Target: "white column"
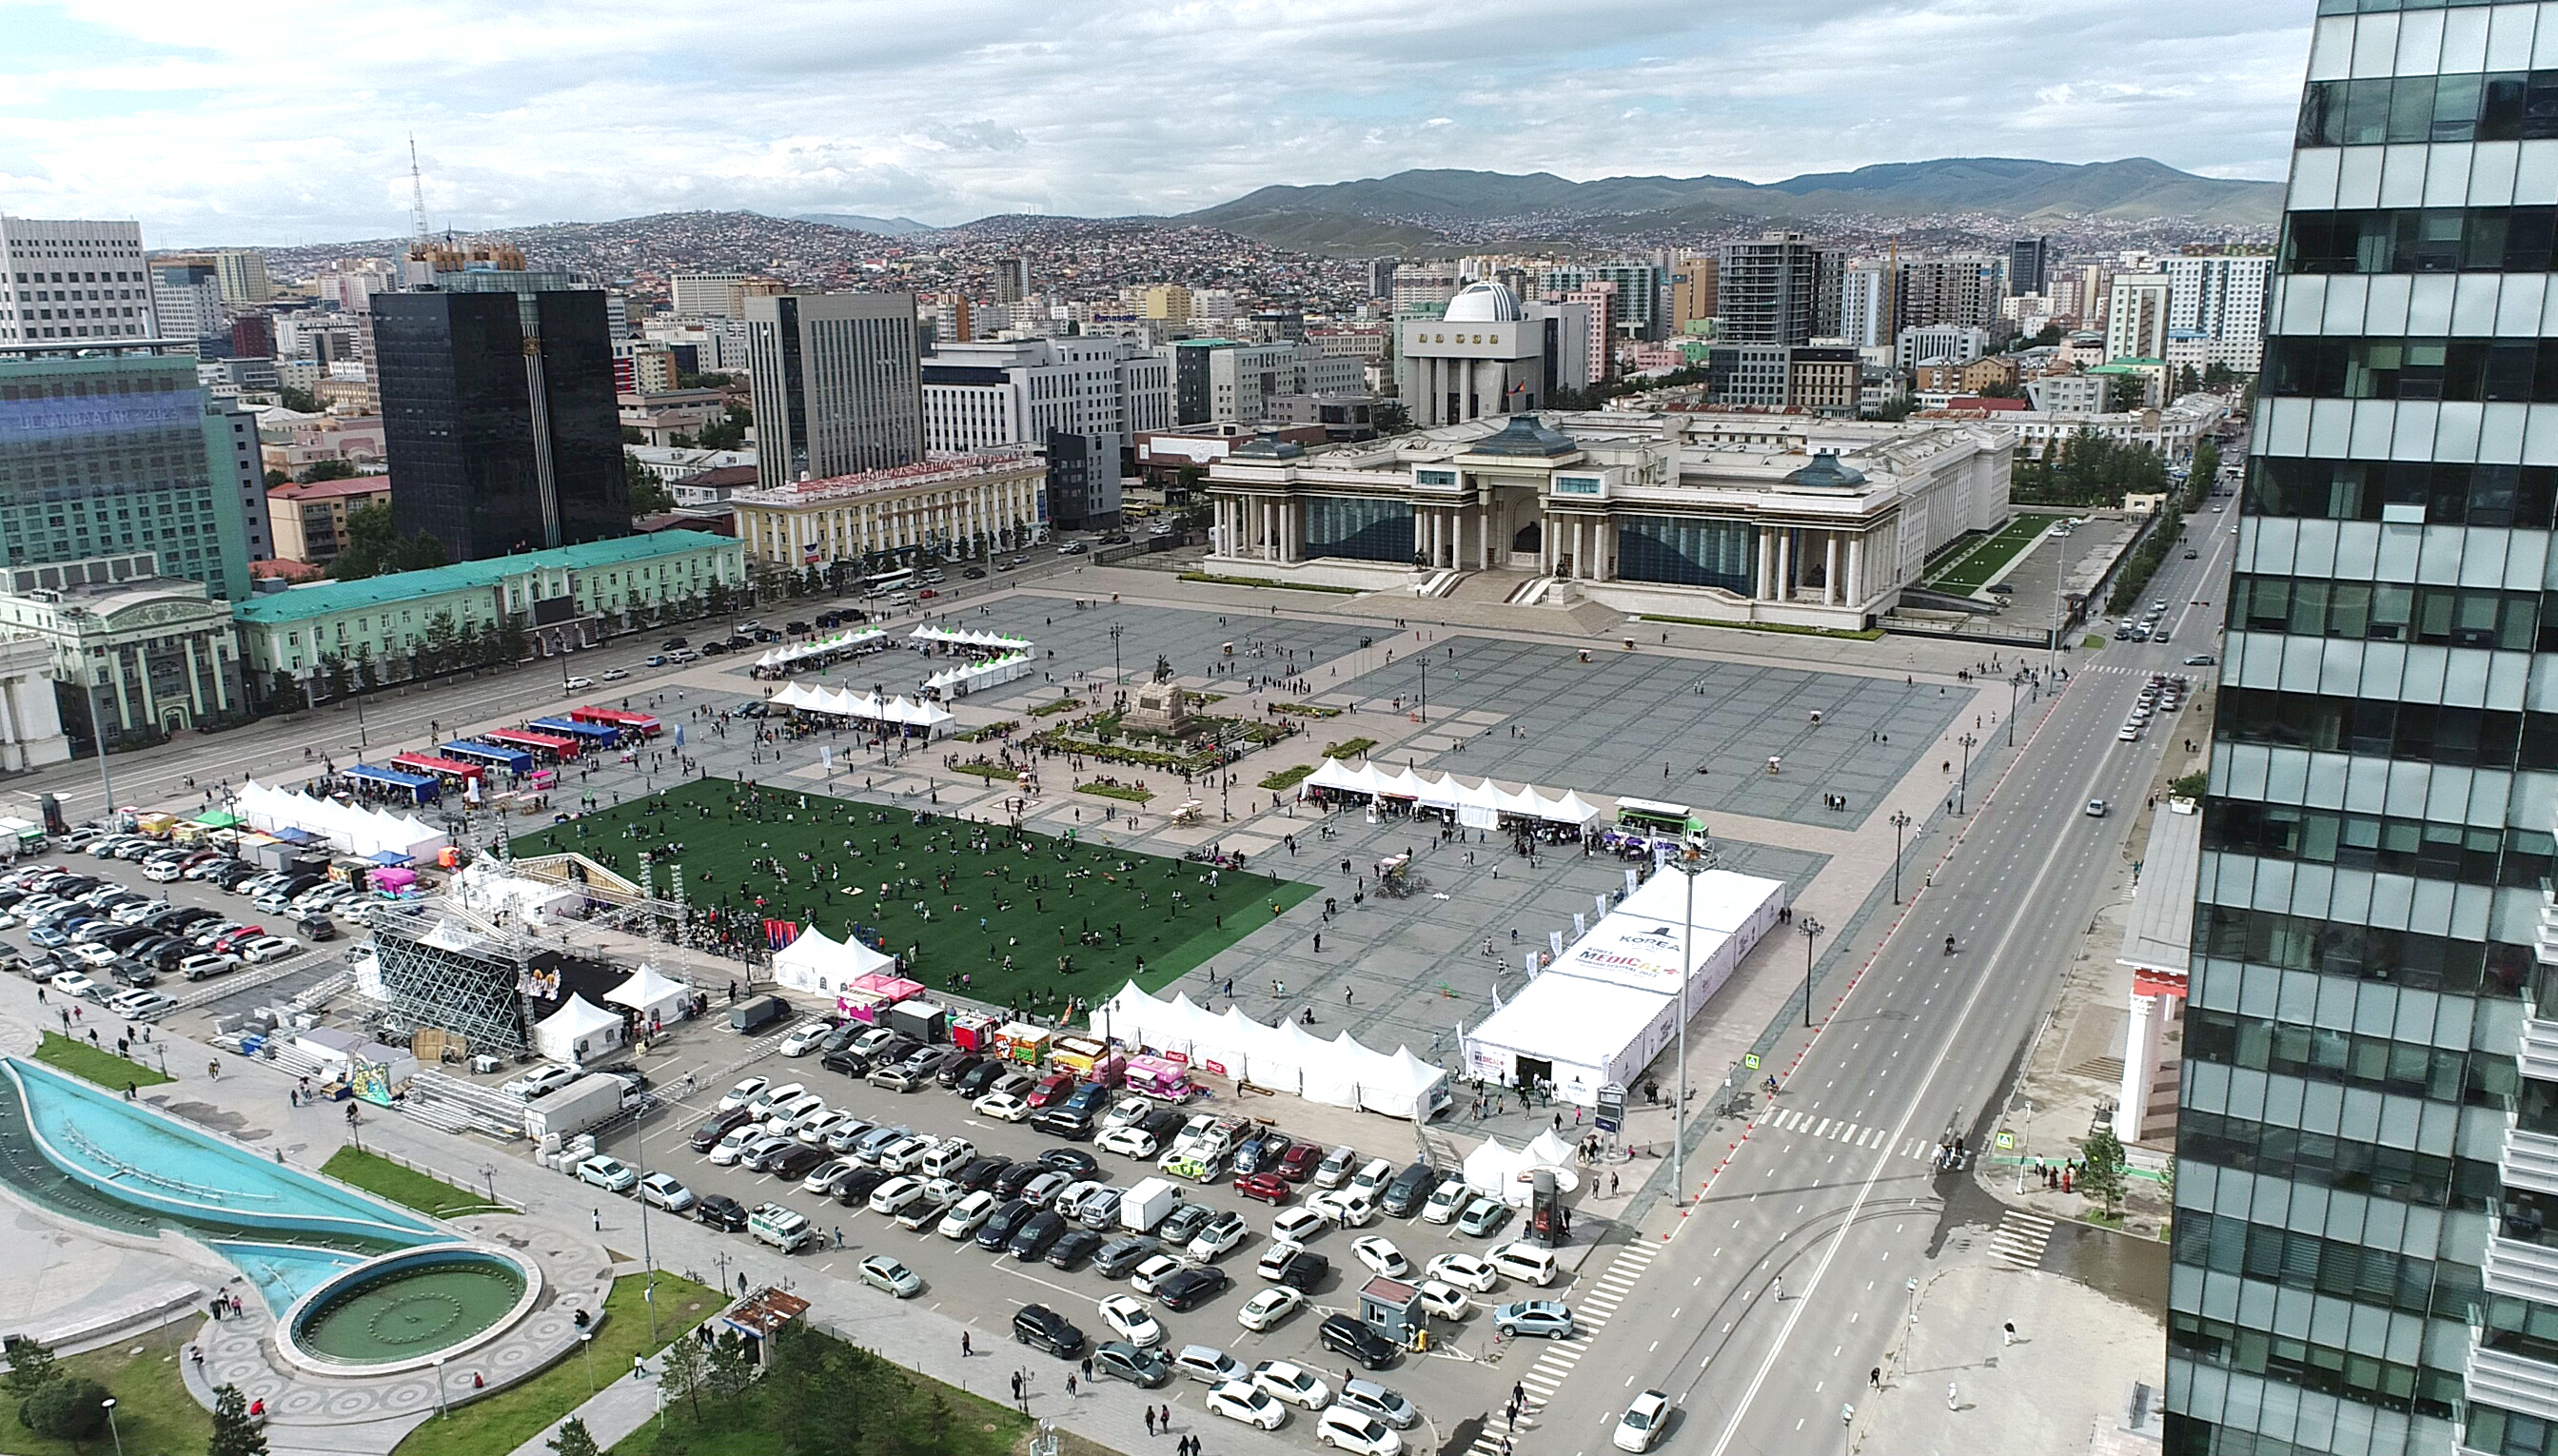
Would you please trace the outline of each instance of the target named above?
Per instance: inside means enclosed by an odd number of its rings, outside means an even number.
[[[1841,601],[1841,570],[1842,564],[1839,533],[1834,529],[1825,533],[1824,603],[1835,605]]]
[[[1776,598],[1780,601],[1790,601],[1796,571],[1794,535],[1790,529],[1779,535],[1777,543],[1777,585]]]
[[[1861,605],[1866,595],[1863,582],[1865,535],[1861,532],[1849,538],[1848,546],[1846,580],[1846,604],[1853,607]]]
[[[2158,1065],[2160,996],[2134,993],[2129,1000],[2130,1014],[2114,1123],[2115,1137],[2127,1144],[2138,1141]]]
[[[1762,526],[1758,536],[1758,570],[1755,597],[1760,600],[1772,600],[1775,594],[1775,537],[1772,529]]]

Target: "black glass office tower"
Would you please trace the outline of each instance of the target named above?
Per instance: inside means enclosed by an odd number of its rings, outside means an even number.
[[[2558,6],[2321,0],[2296,143],[2244,491],[2204,818],[2182,1080],[2170,1278],[2168,1454],[2558,1453],[2558,925],[2548,890],[2558,779]]]
[[[631,528],[605,293],[593,289],[536,286],[541,275],[443,272],[435,289],[375,295],[370,304],[396,526],[403,536],[423,531],[441,540],[457,561],[625,535]]]

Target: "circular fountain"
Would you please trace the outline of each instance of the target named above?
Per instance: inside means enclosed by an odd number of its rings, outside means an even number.
[[[541,1275],[530,1261],[491,1245],[451,1243],[402,1250],[371,1258],[316,1286],[289,1306],[277,1325],[277,1346],[286,1359],[308,1372],[341,1377],[385,1375],[424,1367],[498,1335],[517,1321],[540,1296]]]

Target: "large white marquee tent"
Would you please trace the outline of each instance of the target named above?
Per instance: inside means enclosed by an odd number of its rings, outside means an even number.
[[[1432,775],[1408,766],[1398,769],[1366,761],[1354,769],[1336,759],[1328,759],[1298,787],[1301,800],[1316,791],[1360,795],[1373,800],[1400,799],[1424,808],[1451,811],[1462,826],[1485,829],[1496,827],[1502,815],[1582,826],[1599,817],[1601,811],[1571,791],[1556,793],[1526,786],[1508,790],[1489,779],[1470,784],[1453,775]]]
[[[913,701],[902,696],[884,698],[868,693],[861,694],[792,682],[769,699],[772,704],[799,710],[908,727],[931,728],[952,721],[952,713],[932,703]]]
[[[855,942],[839,942],[829,938],[812,924],[773,957],[771,964],[775,979],[782,985],[805,993],[832,996],[863,975],[895,969],[895,957]]]
[[[1345,1031],[1326,1041],[1291,1021],[1273,1025],[1253,1020],[1234,1008],[1211,1013],[1178,991],[1169,1002],[1155,998],[1131,982],[1094,1012],[1093,1024],[1120,1043],[1183,1058],[1194,1067],[1330,1105],[1358,1108],[1416,1120],[1425,1119],[1449,1102],[1446,1073],[1400,1046],[1391,1056],[1366,1048]]]
[[[416,861],[431,861],[449,842],[449,837],[411,814],[398,814],[270,788],[250,780],[242,785],[232,809],[249,827],[269,833],[290,827],[330,840],[349,854],[363,858],[388,853]]]

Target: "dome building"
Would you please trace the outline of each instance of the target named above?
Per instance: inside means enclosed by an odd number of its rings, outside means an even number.
[[[1555,390],[1584,388],[1593,380],[1587,304],[1524,304],[1510,288],[1498,282],[1477,281],[1464,286],[1448,303],[1444,317],[1406,319],[1399,324],[1402,390],[1413,424],[1429,427],[1550,407]]]

